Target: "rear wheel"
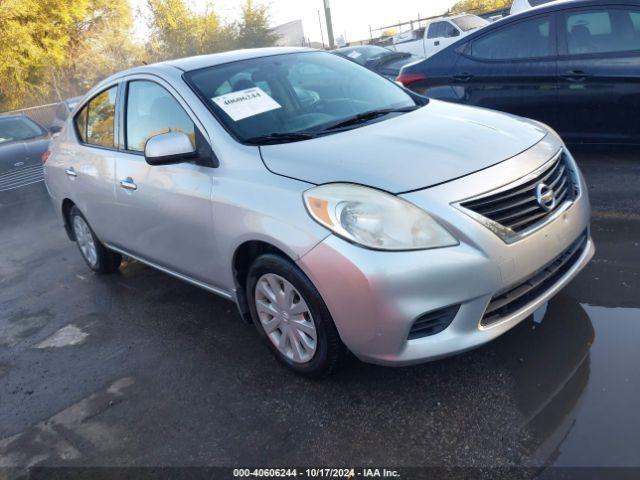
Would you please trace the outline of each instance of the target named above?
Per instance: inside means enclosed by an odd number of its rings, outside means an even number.
[[[94,271],[98,273],[111,273],[117,271],[121,262],[122,258],[120,254],[108,250],[97,238],[85,218],[77,207],[73,206],[70,211],[69,216],[69,222],[73,231],[78,247],[83,258],[89,267]]]
[[[346,354],[346,348],[340,339],[334,323],[322,298],[308,278],[294,263],[278,255],[268,254],[259,257],[255,260],[248,273],[247,286],[251,316],[259,332],[279,361],[295,372],[312,377],[320,377],[330,374],[339,367]]]

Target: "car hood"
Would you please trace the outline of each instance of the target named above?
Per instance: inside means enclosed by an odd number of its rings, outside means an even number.
[[[396,193],[420,189],[452,180],[486,168],[513,157],[539,142],[548,133],[542,126],[526,119],[489,110],[431,100],[426,106],[418,110],[354,129],[305,141],[260,147],[262,157],[268,169],[274,173],[316,184],[335,182],[346,182],[362,184]]]

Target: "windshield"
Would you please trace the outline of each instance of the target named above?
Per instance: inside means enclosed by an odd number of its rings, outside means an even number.
[[[342,49],[336,50],[335,53],[341,56],[350,58],[352,60],[361,65],[365,65],[368,61],[390,55],[395,52],[382,47],[372,46],[362,46],[364,47]]]
[[[305,52],[250,59],[202,69],[185,74],[186,81],[196,90],[226,127],[241,141],[272,135],[280,135],[321,130],[326,127],[361,114],[384,109],[402,109],[416,106],[416,102],[403,89],[373,72],[339,56],[323,52]]]
[[[30,139],[42,136],[46,134],[44,130],[32,121],[25,117],[0,118],[0,144],[10,142]]]
[[[474,15],[464,15],[466,16],[459,17],[452,20],[461,30],[465,32],[470,30],[479,28],[488,25],[490,22],[482,18],[478,17]]]

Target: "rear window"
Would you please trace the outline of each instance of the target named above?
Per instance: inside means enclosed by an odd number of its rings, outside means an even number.
[[[453,19],[452,20],[453,23],[464,32],[475,29],[480,28],[490,23],[486,20],[481,18],[474,15],[466,15],[461,17]]]
[[[516,23],[487,34],[472,43],[471,50],[471,55],[476,58],[491,60],[510,60],[553,56],[550,32],[550,21],[548,16]]]
[[[74,123],[78,134],[82,142],[87,144],[105,147],[115,147],[115,106],[117,91],[117,85],[100,93],[91,99],[80,111],[74,118]]]
[[[83,107],[75,117],[74,120],[74,124],[76,128],[76,131],[82,142],[86,142],[86,124],[87,106]]]
[[[0,144],[16,141],[25,140],[42,136],[47,133],[35,123],[26,117],[0,118]]]
[[[555,0],[529,0],[530,5],[533,7],[543,5]]]

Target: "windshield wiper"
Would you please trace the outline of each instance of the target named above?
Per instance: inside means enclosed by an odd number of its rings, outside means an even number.
[[[420,108],[420,105],[408,106],[410,107],[392,108],[372,110],[362,113],[356,115],[329,125],[323,128],[321,131],[328,131],[348,127],[354,125],[360,124],[365,122],[387,114],[394,113],[409,112]]]
[[[256,145],[265,145],[277,143],[283,143],[300,141],[315,138],[318,134],[299,132],[293,132],[289,133],[272,133],[265,135],[253,137],[245,140],[245,143]]]

